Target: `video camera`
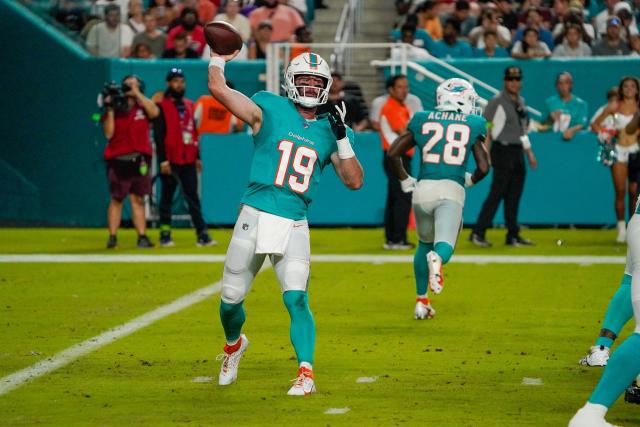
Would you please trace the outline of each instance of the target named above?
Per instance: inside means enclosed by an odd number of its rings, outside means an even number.
[[[124,83],[120,85],[114,81],[110,81],[105,83],[103,88],[98,97],[97,104],[100,109],[110,107],[119,112],[125,112],[129,110],[129,105],[126,93],[132,89]]]

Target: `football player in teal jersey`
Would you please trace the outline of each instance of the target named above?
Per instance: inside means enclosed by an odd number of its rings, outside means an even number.
[[[635,212],[627,225],[627,259],[625,269],[625,277],[630,275],[630,289],[622,290],[630,298],[636,325],[634,333],[621,343],[607,360],[605,369],[599,382],[586,403],[574,416],[569,423],[569,427],[614,427],[604,419],[609,409],[627,387],[640,373],[640,204],[637,204]],[[620,317],[618,321],[623,324],[624,318]],[[609,322],[615,329],[619,326]],[[622,303],[621,309],[626,309]]]
[[[412,203],[416,220],[419,243],[414,256],[414,270],[417,295],[414,317],[420,320],[434,317],[435,311],[428,300],[427,285],[437,295],[443,290],[442,265],[450,261],[462,223],[462,215],[465,197],[465,189],[483,179],[489,171],[489,156],[485,146],[486,120],[475,113],[478,96],[470,83],[462,79],[454,78],[442,82],[436,90],[436,110],[416,113],[409,123],[407,132],[399,137],[388,151],[388,155],[393,159],[396,173],[404,192],[413,192]],[[401,155],[417,144],[421,155],[421,164],[418,180],[409,175],[402,165]],[[473,174],[467,172],[467,162],[472,150],[477,166]]]
[[[251,99],[227,86],[224,75],[224,63],[233,58],[237,53],[223,57],[213,53],[209,64],[208,83],[210,93],[233,114],[249,125],[253,132],[254,150],[248,187],[241,201],[242,206],[226,255],[222,282],[220,316],[226,339],[219,378],[219,385],[228,385],[235,381],[240,360],[248,345],[248,340],[241,330],[245,317],[243,302],[266,256],[270,259],[280,284],[284,303],[291,317],[290,336],[298,361],[297,379],[288,391],[288,395],[307,395],[316,391],[312,369],[315,344],[315,325],[308,303],[310,251],[307,211],[325,166],[332,164],[341,181],[350,189],[359,189],[363,183],[363,170],[353,151],[354,134],[344,123],[345,111],[344,105],[325,116],[316,116],[316,107],[326,102],[332,81],[329,65],[316,53],[304,53],[292,59],[286,69],[284,79],[285,97],[266,92],[258,92]]]

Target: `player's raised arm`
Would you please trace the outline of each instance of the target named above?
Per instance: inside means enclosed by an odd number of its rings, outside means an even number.
[[[262,124],[262,110],[249,98],[242,93],[228,87],[224,75],[224,69],[225,63],[234,58],[240,52],[237,51],[229,55],[219,55],[212,51],[208,70],[208,87],[211,94],[215,98],[227,108],[232,114],[251,126],[254,134],[258,133]]]
[[[488,143],[488,137],[478,137],[475,143],[472,147],[474,157],[476,164],[476,168],[473,173],[465,172],[465,187],[470,187],[483,179],[489,173],[490,165],[489,154],[486,147]]]
[[[338,150],[331,155],[331,160],[338,176],[345,185],[350,189],[356,190],[362,187],[364,174],[363,169],[354,152],[349,139],[344,121],[346,114],[346,108],[343,101],[341,110],[338,105],[329,114],[329,120],[337,142]]]
[[[409,175],[407,171],[404,168],[402,161],[401,156],[408,151],[415,145],[415,141],[411,132],[406,132],[400,136],[392,143],[390,148],[387,153],[392,162],[394,173],[400,181],[402,191],[406,193],[412,192],[415,188],[417,182],[415,178]]]

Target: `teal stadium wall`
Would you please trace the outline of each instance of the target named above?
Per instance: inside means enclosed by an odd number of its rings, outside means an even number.
[[[93,58],[22,7],[9,0],[0,0],[0,22],[6,40],[20,39],[20,49],[1,49],[4,95],[0,104],[0,125],[3,141],[0,145],[0,221],[42,225],[103,226],[109,197],[102,154],[105,145],[100,126],[90,118],[97,110],[95,99],[105,81],[136,73],[146,81],[149,94],[164,87],[164,77],[169,67],[178,66],[185,70],[188,84],[187,96],[195,98],[206,92],[206,63],[194,61],[161,61],[109,60]],[[613,195],[609,170],[595,161],[597,143],[592,135],[583,132],[572,142],[562,142],[558,135],[547,133],[531,135],[541,167],[528,175],[520,215],[522,222],[532,224],[610,224],[614,222]],[[366,132],[357,135],[356,151],[365,169],[365,186],[359,192],[351,192],[340,184],[333,171],[327,170],[310,211],[310,222],[319,225],[347,224],[371,226],[382,224],[386,187],[379,140],[375,133]],[[205,165],[202,180],[203,208],[207,222],[219,225],[233,224],[239,201],[246,183],[252,150],[250,136],[243,135],[202,137],[202,155]],[[604,99],[604,93],[624,75],[636,73],[640,60],[622,59],[553,60],[518,62],[525,72],[524,93],[532,107],[541,108],[544,98],[554,93],[554,78],[559,71],[570,70],[576,79],[575,92],[588,101],[592,113]],[[249,95],[264,88],[264,62],[229,63],[226,73],[239,90]],[[455,60],[454,65],[497,87],[501,85],[502,70],[512,60]],[[468,193],[464,219],[466,223],[474,222],[489,187],[489,178]],[[412,90],[424,97],[428,108],[432,89],[428,82],[412,80]],[[499,211],[495,222],[502,223],[502,215]],[[439,68],[434,64],[427,63],[428,68]]]

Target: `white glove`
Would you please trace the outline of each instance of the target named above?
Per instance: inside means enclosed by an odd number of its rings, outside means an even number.
[[[465,172],[465,185],[464,183],[465,188],[468,188],[474,185],[474,183],[471,178],[472,177],[472,173],[468,172]]]
[[[413,177],[409,176],[405,179],[400,181],[401,188],[404,193],[410,193],[414,191],[416,187],[417,180]]]

